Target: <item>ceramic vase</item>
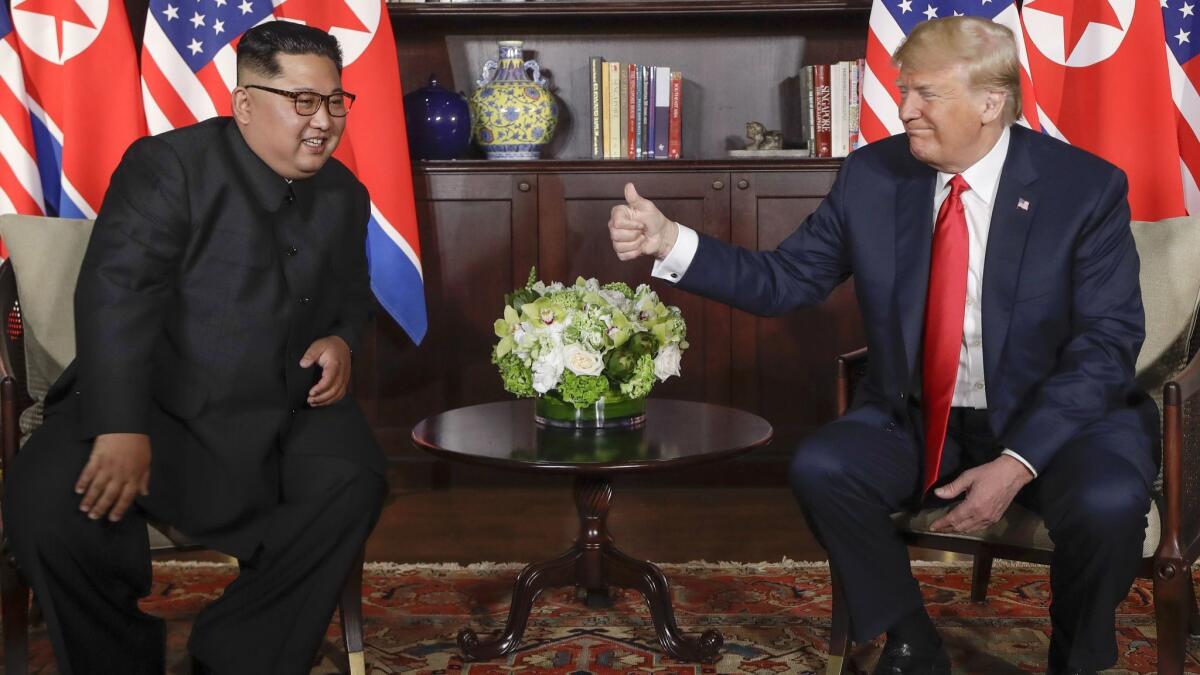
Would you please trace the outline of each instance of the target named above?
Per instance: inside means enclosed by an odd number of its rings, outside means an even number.
[[[474,138],[489,159],[508,160],[527,160],[540,158],[543,149],[553,138],[558,116],[557,103],[540,71],[540,66],[535,60],[523,61],[522,41],[500,41],[499,46],[499,60],[487,60],[470,99]]]

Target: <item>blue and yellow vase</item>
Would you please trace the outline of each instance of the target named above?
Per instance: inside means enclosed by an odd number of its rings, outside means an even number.
[[[499,62],[490,59],[484,64],[482,76],[476,82],[477,88],[470,97],[473,137],[489,159],[506,160],[539,159],[542,149],[553,138],[558,116],[557,102],[547,87],[536,60],[523,61],[522,41],[499,41]]]

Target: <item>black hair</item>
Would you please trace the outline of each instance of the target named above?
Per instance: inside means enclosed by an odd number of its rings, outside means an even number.
[[[278,53],[295,55],[312,54],[326,57],[333,61],[340,75],[342,68],[342,55],[340,45],[335,37],[319,29],[290,21],[278,20],[263,23],[248,30],[244,33],[237,47],[237,69],[240,84],[241,75],[247,68],[271,78],[279,76],[282,72],[277,59]]]

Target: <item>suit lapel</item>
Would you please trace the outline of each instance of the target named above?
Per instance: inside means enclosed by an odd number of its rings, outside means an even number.
[[[933,222],[932,205],[937,174],[934,170],[913,160],[917,168],[899,183],[896,198],[895,230],[896,278],[894,286],[895,315],[899,317],[901,335],[907,372],[898,374],[901,382],[911,385],[915,382],[916,361],[920,348],[929,274]]]
[[[1032,185],[1037,180],[1037,173],[1029,153],[1027,134],[1032,133],[1019,126],[1013,125],[1010,145],[996,194],[988,236],[982,287],[983,350],[985,373],[990,389],[1006,340],[1026,241],[1036,208],[1040,200]]]

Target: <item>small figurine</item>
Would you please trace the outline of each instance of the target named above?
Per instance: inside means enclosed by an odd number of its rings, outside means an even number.
[[[782,132],[774,130],[766,130],[762,123],[755,121],[746,122],[746,136],[752,141],[746,145],[746,150],[773,150],[782,149]]]

